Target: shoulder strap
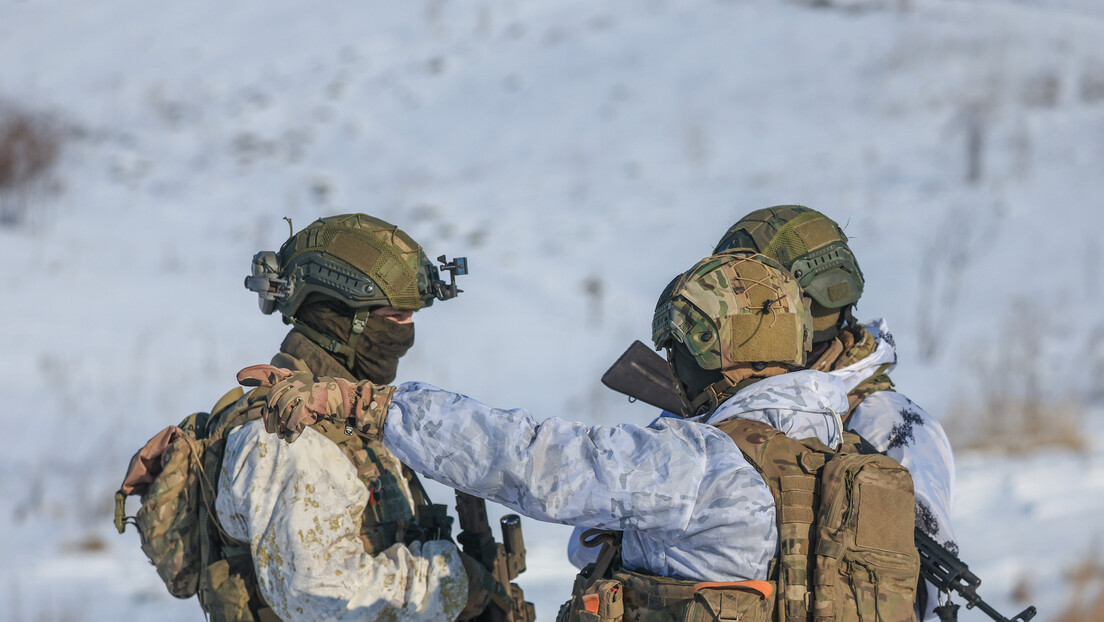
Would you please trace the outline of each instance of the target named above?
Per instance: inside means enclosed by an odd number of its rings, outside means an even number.
[[[819,505],[817,472],[825,464],[826,456],[819,448],[789,438],[779,430],[765,423],[737,418],[718,423],[716,427],[729,436],[766,482],[775,500],[780,552],[775,572],[779,587],[780,607],[784,608],[778,619],[787,622],[805,622],[809,616],[809,585],[813,572],[812,566],[815,514]]]
[[[883,391],[895,391],[895,386],[887,372],[892,363],[885,363],[877,368],[872,376],[868,378],[855,387],[848,395],[848,402],[849,406],[848,411],[844,417],[844,422],[866,398],[875,393]]]

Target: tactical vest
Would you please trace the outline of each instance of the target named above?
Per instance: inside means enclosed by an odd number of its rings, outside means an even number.
[[[559,622],[694,622],[732,620],[758,622],[915,622],[914,604],[920,561],[913,541],[914,503],[912,480],[907,470],[892,459],[877,453],[857,435],[846,433],[843,447],[835,452],[816,439],[795,441],[765,423],[736,418],[716,425],[730,437],[767,483],[775,502],[780,554],[770,562],[767,581],[693,582],[631,571],[620,566],[615,547],[606,542],[597,562],[586,567],[577,578],[572,600],[561,609]],[[602,538],[590,532],[584,535],[584,546]]]
[[[239,387],[224,395],[212,410],[212,415],[197,412],[153,438],[133,459],[123,488],[116,495],[116,525],[121,532],[128,521],[138,526],[144,551],[173,595],[184,599],[197,594],[204,611],[214,622],[276,622],[280,620],[262,599],[248,543],[232,539],[219,524],[215,513],[217,489],[227,437],[235,427],[259,419],[267,388],[260,387],[247,394]],[[343,427],[322,423],[311,426],[333,442],[350,461],[370,494],[359,534],[366,552],[374,556],[394,544],[450,538],[451,524],[444,505],[433,505],[415,474],[399,462],[380,442],[343,434]],[[144,461],[153,465],[154,475],[138,486],[129,485],[136,464]],[[135,517],[125,517],[123,504],[130,493],[142,495],[142,505]],[[282,353],[273,361],[286,367],[306,369],[302,362]]]

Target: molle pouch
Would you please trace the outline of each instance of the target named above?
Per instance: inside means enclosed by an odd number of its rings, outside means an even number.
[[[700,583],[694,586],[694,596],[687,604],[679,622],[771,622],[775,603],[773,584],[766,581],[743,581],[730,583]]]
[[[564,604],[560,609],[556,618],[556,622],[617,622],[628,621],[625,617],[624,592],[622,584],[617,580],[597,580],[588,587],[580,590],[582,583],[577,581],[575,593],[571,600]]]
[[[578,621],[583,622],[622,622],[624,614],[623,592],[621,582],[614,580],[597,580],[582,595],[582,609],[578,614]]]
[[[207,566],[200,594],[201,602],[210,619],[228,622],[254,622],[256,618],[249,609],[250,597],[248,588],[242,576],[232,571],[228,560],[224,559]]]
[[[920,563],[914,540],[915,503],[911,476],[906,469],[890,458],[879,454],[846,454],[829,461],[821,474],[822,499],[818,519],[818,535],[815,550],[814,621],[855,622],[876,620],[880,622],[911,622],[915,620],[914,604]]]

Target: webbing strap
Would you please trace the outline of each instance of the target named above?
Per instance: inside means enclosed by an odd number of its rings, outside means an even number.
[[[355,361],[355,354],[359,345],[368,318],[371,312],[368,308],[363,308],[356,311],[353,318],[350,333],[350,337],[345,354],[346,358],[346,367],[352,371]]]
[[[780,569],[785,578],[785,591],[782,595],[785,602],[786,620],[806,620],[808,616],[808,597],[810,534],[815,517],[814,511],[816,483],[816,476],[808,474],[792,474],[779,477],[780,497],[779,517]],[[801,456],[793,456],[798,464],[802,463]]]
[[[762,476],[775,500],[779,542],[779,556],[776,567],[778,572],[780,620],[784,622],[805,622],[809,619],[810,603],[809,581],[814,569],[809,567],[815,535],[812,530],[818,503],[817,474],[826,461],[821,452],[789,437],[765,423],[739,419],[733,419],[717,424],[718,428],[731,437],[743,454]]]

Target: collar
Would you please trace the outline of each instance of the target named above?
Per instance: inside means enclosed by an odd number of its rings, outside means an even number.
[[[847,392],[843,384],[832,375],[812,370],[804,370],[766,378],[742,389],[722,404],[704,423],[715,424],[728,419],[740,418],[764,422],[780,430],[788,436],[797,439],[816,437],[830,447],[838,447],[842,440],[843,425],[841,416],[848,411]]]
[[[308,371],[317,375],[337,377],[355,382],[356,380],[352,375],[334,356],[312,341],[296,329],[292,329],[287,335],[280,346],[280,352],[272,358],[272,365],[299,371]]]

